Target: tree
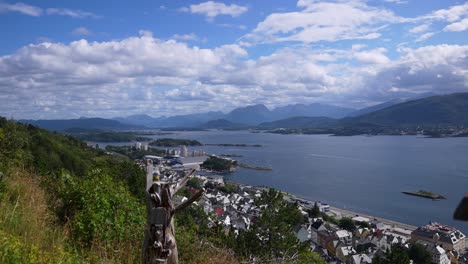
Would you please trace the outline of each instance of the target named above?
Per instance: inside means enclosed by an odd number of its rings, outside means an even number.
[[[244,256],[254,255],[259,256],[265,259],[286,259],[291,257],[296,254],[300,254],[308,251],[307,246],[300,243],[295,236],[293,232],[294,227],[302,223],[303,218],[297,207],[285,201],[281,192],[271,189],[263,192],[260,198],[256,199],[255,203],[260,206],[266,206],[258,220],[255,223],[248,231],[241,233],[238,237],[237,252]]]
[[[407,251],[403,246],[399,245],[394,245],[391,251],[390,252],[386,252],[383,256],[379,256],[377,255],[373,258],[372,263],[375,264],[410,264],[410,258]]]
[[[356,224],[362,228],[371,228],[371,226],[368,222],[362,221],[360,222],[356,222]]]
[[[187,183],[187,186],[190,187],[197,189],[201,189],[202,186],[200,180],[196,178],[192,177],[194,178],[190,178]]]
[[[313,208],[308,211],[310,217],[314,217],[315,218],[320,216],[320,212],[321,213],[317,202],[315,202]]]
[[[354,221],[350,218],[346,217],[344,217],[339,220],[338,225],[339,227],[346,230],[351,231],[355,230],[355,225]]]
[[[425,249],[423,245],[417,244],[412,244],[408,252],[409,257],[416,263],[414,264],[430,264],[432,260],[432,257],[430,253]]]

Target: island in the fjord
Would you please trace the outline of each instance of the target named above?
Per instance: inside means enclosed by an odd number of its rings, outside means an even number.
[[[221,158],[214,156],[210,156],[207,160],[206,159],[200,167],[206,170],[224,173],[236,171],[235,170],[238,164],[237,161],[231,159]]]
[[[257,170],[270,171],[273,169],[270,167],[268,167],[254,166],[242,163],[239,163],[238,166],[243,168]]]
[[[160,138],[162,139],[158,139],[149,143],[149,145],[153,146],[168,147],[176,147],[184,145],[187,146],[202,146],[203,144],[196,140],[184,139],[164,138]]]
[[[404,194],[416,196],[424,198],[428,198],[430,199],[437,200],[446,199],[446,197],[440,194],[439,194],[424,190],[420,190],[415,192],[411,191],[403,191],[402,193]]]
[[[205,146],[214,146],[231,147],[262,147],[262,145],[258,144],[239,144],[225,143],[222,143],[218,144],[205,144]]]

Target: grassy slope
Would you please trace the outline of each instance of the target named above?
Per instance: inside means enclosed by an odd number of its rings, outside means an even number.
[[[0,223],[0,263],[137,263],[141,261],[141,247],[143,239],[145,218],[145,209],[143,198],[144,171],[127,159],[117,159],[98,150],[90,148],[76,139],[26,125],[19,124],[0,118]],[[237,257],[233,257],[234,249],[240,259],[247,259],[258,253],[264,262],[281,261],[274,257],[278,250],[268,246],[264,248],[243,236],[244,243],[239,245],[236,238],[231,235],[226,237],[221,229],[209,229],[206,224],[207,218],[201,207],[191,206],[175,217],[177,238],[180,263],[239,263]],[[324,263],[311,253],[305,253],[293,262],[286,258],[284,263]],[[241,245],[251,244],[258,249],[254,251]],[[287,230],[293,227],[279,223]],[[293,247],[288,242],[283,248]],[[293,234],[287,231],[288,237]]]
[[[0,179],[0,263],[140,263],[141,245],[143,237],[145,214],[141,190],[144,183],[144,173],[131,162],[125,159],[115,159],[98,150],[90,148],[78,140],[26,125],[19,124],[0,118],[0,171],[2,175]],[[197,234],[183,232],[185,226],[181,226],[178,236],[181,263],[233,263],[237,262],[227,251],[214,247],[203,247],[194,245],[191,241],[197,241]]]

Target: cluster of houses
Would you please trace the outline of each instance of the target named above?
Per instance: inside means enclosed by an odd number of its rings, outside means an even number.
[[[241,230],[249,229],[252,220],[260,215],[262,211],[262,208],[255,205],[254,199],[261,197],[262,193],[261,189],[250,186],[242,185],[238,185],[237,188],[233,188],[227,192],[222,191],[219,187],[224,187],[224,180],[223,176],[207,175],[205,176],[196,176],[203,186],[215,186],[219,188],[206,188],[206,194],[196,203],[204,209],[204,211],[209,214],[213,215],[217,218],[211,221],[216,221],[224,226],[225,232],[232,230],[237,233]]]
[[[377,255],[382,256],[386,251],[391,251],[393,246],[398,246],[409,248],[412,243],[417,243],[423,245],[426,250],[432,255],[432,263],[442,264],[459,263],[465,263],[466,260],[461,255],[465,250],[465,237],[460,231],[450,228],[452,230],[450,235],[445,231],[441,230],[433,232],[420,231],[423,230],[433,230],[433,226],[441,226],[440,224],[432,223],[418,228],[412,231],[392,226],[376,221],[366,221],[371,227],[357,228],[353,231],[343,230],[334,225],[324,222],[320,217],[312,220],[311,224],[307,226],[307,239],[311,241],[312,249],[320,254],[329,262],[358,264],[359,263],[372,263],[372,259]],[[304,233],[298,234],[298,238],[304,240]],[[452,236],[457,238],[454,240],[445,239]],[[353,219],[357,222],[362,222],[362,216],[360,221]]]
[[[360,216],[357,216],[351,219],[356,223],[361,223],[365,222],[367,227],[357,227],[352,231],[344,230],[333,224],[326,222],[321,218],[310,218],[308,223],[296,229],[296,236],[301,242],[310,241],[312,250],[318,253],[326,260],[330,263],[350,263],[355,264],[368,263],[372,263],[372,259],[376,256],[382,256],[396,246],[407,248],[416,243],[421,245],[432,255],[432,263],[439,264],[457,264],[468,263],[466,252],[465,235],[460,231],[452,227],[436,223],[430,223],[412,230],[388,224]],[[324,212],[323,207],[319,209]]]
[[[462,255],[465,251],[465,235],[457,229],[437,223],[433,223],[411,230],[359,216],[352,218],[356,223],[366,222],[368,227],[358,227],[353,231],[344,230],[333,224],[326,222],[321,218],[309,218],[307,208],[299,204],[297,205],[309,222],[295,228],[296,237],[302,242],[309,242],[312,251],[319,253],[322,257],[330,263],[350,263],[355,264],[372,263],[372,259],[377,255],[383,256],[386,252],[391,251],[395,245],[407,248],[413,243],[421,244],[432,256],[432,263],[443,264],[457,264],[468,263]],[[208,213],[212,213],[216,216],[216,220],[224,226],[226,231],[231,230],[235,232],[242,229],[248,229],[253,218],[261,214],[263,208],[255,206],[254,199],[261,196],[262,192],[261,188],[243,185],[239,185],[230,194],[215,188],[207,188],[207,194],[197,202]],[[219,186],[225,185],[222,176],[196,176],[204,185],[209,182]],[[318,202],[319,211],[332,214],[329,205]]]
[[[386,252],[391,251],[394,246],[399,246],[408,248],[415,243],[421,244],[432,255],[432,263],[443,264],[460,264],[467,263],[466,254],[465,235],[457,229],[437,223],[433,223],[411,230],[359,216],[352,218],[355,223],[367,223],[350,231],[342,229],[335,225],[320,218],[309,217],[310,202],[303,200],[298,203],[298,199],[287,197],[287,201],[295,203],[308,221],[304,224],[295,228],[295,234],[299,241],[309,243],[311,250],[318,253],[329,263],[348,263],[357,264],[372,263],[372,259],[378,255],[383,256]],[[261,197],[263,188],[239,184],[236,184],[236,188],[226,188],[223,176],[211,175],[196,175],[201,186],[205,186],[206,193],[197,203],[207,213],[212,216],[209,225],[223,224],[225,232],[233,232],[237,233],[241,230],[249,229],[254,219],[262,214],[262,205],[258,206],[254,203],[255,198]],[[160,173],[164,181],[177,182],[178,174],[173,169]],[[335,212],[330,211],[330,205],[317,202],[320,212],[339,217]],[[183,196],[182,201],[189,198]]]

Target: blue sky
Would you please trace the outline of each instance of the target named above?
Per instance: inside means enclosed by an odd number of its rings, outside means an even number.
[[[36,1],[0,1],[0,28],[3,40],[0,44],[0,115],[17,118],[74,118],[82,116],[114,117],[145,113],[153,116],[183,114],[215,110],[228,111],[236,107],[261,103],[271,108],[288,104],[318,102],[358,108],[397,98],[409,98],[424,94],[439,94],[468,91],[468,4],[464,1],[441,1],[437,0],[327,1],[302,0],[296,1],[161,1]]]

